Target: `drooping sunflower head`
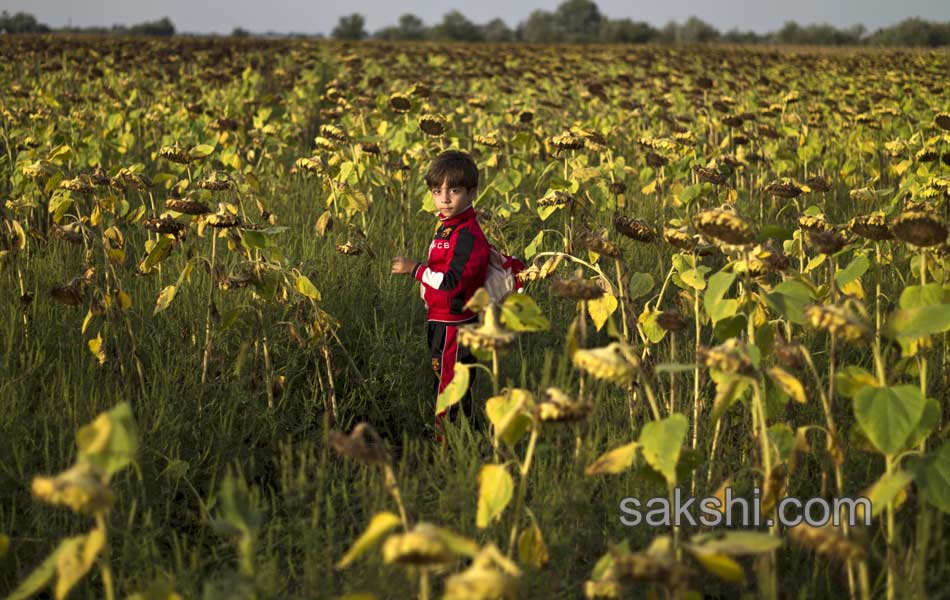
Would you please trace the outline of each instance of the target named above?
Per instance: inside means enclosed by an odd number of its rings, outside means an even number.
[[[574,400],[557,388],[552,387],[545,390],[543,398],[536,406],[536,410],[539,420],[546,422],[562,422],[583,420],[590,413],[592,406],[590,402],[582,399]]]
[[[934,118],[934,123],[941,129],[948,131],[950,131],[950,112],[942,112],[937,114]]]
[[[890,223],[891,230],[896,238],[906,243],[919,247],[925,247],[934,246],[946,241],[948,233],[947,224],[939,215],[928,210],[910,210],[897,215]]]
[[[803,215],[798,218],[798,226],[807,232],[821,232],[833,230],[833,225],[829,223],[823,214],[817,214],[815,215]]]
[[[445,118],[437,114],[424,114],[419,119],[419,127],[425,134],[434,137],[440,137],[446,132],[446,122]]]
[[[513,344],[516,334],[502,327],[497,321],[494,307],[488,306],[484,312],[484,322],[479,325],[469,325],[458,328],[458,342],[463,345],[475,350],[498,351],[505,350]]]
[[[583,247],[591,251],[608,257],[617,259],[621,258],[621,250],[618,245],[608,240],[605,236],[589,231],[585,231],[576,236],[576,241]]]
[[[746,348],[745,343],[737,338],[731,338],[718,346],[710,347],[700,346],[696,353],[697,360],[709,368],[730,374],[745,375],[752,375],[755,371],[753,364]]]
[[[412,105],[411,101],[408,96],[400,93],[393,93],[389,98],[388,102],[390,106],[394,111],[402,113],[408,112],[411,109]]]
[[[699,212],[694,216],[693,224],[700,233],[709,238],[732,245],[740,246],[754,243],[755,236],[751,226],[734,212],[717,209],[711,209]]]
[[[340,142],[346,142],[347,138],[346,134],[342,128],[332,124],[325,124],[320,126],[319,131],[322,136]]]
[[[559,150],[576,150],[584,147],[585,143],[583,138],[570,132],[566,132],[559,135],[553,136],[549,142]]]
[[[853,342],[869,338],[871,329],[852,311],[842,305],[812,305],[805,310],[805,318],[810,325],[817,329],[822,329],[842,339]]]
[[[641,219],[625,217],[619,214],[614,217],[614,227],[617,232],[629,238],[645,243],[650,243],[654,242],[656,238],[656,234],[652,227],[645,221]]]
[[[693,252],[697,247],[697,243],[689,233],[683,228],[676,229],[672,228],[664,228],[663,235],[664,241],[678,249],[685,252]]]
[[[210,213],[211,209],[204,203],[199,201],[188,199],[181,199],[171,198],[166,200],[165,206],[169,209],[183,214],[194,215],[201,215]]]
[[[31,489],[34,496],[40,500],[49,504],[65,506],[77,513],[91,515],[108,511],[112,506],[114,498],[105,473],[88,461],[83,460],[64,472],[52,477],[38,476],[33,479]]]
[[[874,241],[880,241],[892,239],[893,235],[888,226],[884,214],[880,212],[876,212],[864,215],[859,215],[851,219],[848,226],[853,233],[864,238]]]
[[[830,255],[837,253],[847,244],[847,240],[841,233],[833,229],[826,231],[809,231],[808,235],[809,243],[820,253]]]
[[[636,354],[624,347],[618,342],[613,342],[606,347],[590,349],[579,349],[572,355],[572,360],[575,367],[590,374],[596,378],[619,384],[630,383],[640,366],[640,361]]]
[[[164,146],[159,149],[159,156],[173,162],[180,164],[187,164],[191,162],[192,158],[187,149],[186,149],[177,144],[170,146]]]
[[[771,195],[782,198],[793,198],[799,196],[804,190],[793,182],[791,181],[774,181],[767,185],[763,190]]]
[[[382,545],[382,554],[385,563],[413,566],[432,566],[449,563],[454,557],[447,545],[438,534],[435,526],[424,522],[417,524],[409,533],[390,535]]]

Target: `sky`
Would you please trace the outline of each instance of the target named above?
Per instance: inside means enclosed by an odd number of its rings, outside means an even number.
[[[454,8],[478,24],[499,17],[513,28],[535,9],[554,10],[560,0],[482,0],[473,4],[463,2],[451,3],[426,0],[381,1],[377,0],[349,0],[345,3],[320,0],[165,0],[160,2],[137,0],[0,0],[0,10],[29,12],[51,27],[132,24],[168,16],[179,32],[228,34],[237,26],[255,33],[273,32],[288,33],[329,34],[341,16],[356,12],[366,17],[366,30],[371,33],[385,26],[395,24],[402,13],[414,13],[429,25],[440,22],[443,15]],[[735,28],[762,33],[779,29],[785,21],[794,20],[800,24],[827,23],[840,28],[862,23],[871,31],[913,16],[933,21],[950,21],[950,0],[703,0],[666,0],[662,2],[623,0],[594,0],[603,14],[611,18],[629,18],[659,27],[672,20],[680,22],[694,15],[723,31]]]

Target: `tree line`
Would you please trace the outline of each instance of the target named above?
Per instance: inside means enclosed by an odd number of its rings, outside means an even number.
[[[34,15],[23,12],[12,14],[5,10],[0,13],[0,33],[7,34],[36,33],[47,33],[52,32],[127,35],[173,36],[176,32],[175,27],[172,21],[167,17],[152,21],[147,21],[129,26],[123,25],[114,25],[110,27],[66,27],[54,29],[36,19]]]
[[[778,30],[765,33],[732,29],[722,33],[712,25],[694,16],[681,23],[671,21],[659,29],[648,23],[627,18],[613,19],[606,17],[592,0],[564,0],[554,11],[536,10],[512,29],[500,17],[481,24],[474,23],[457,10],[447,12],[439,23],[428,25],[415,14],[402,14],[397,23],[370,33],[365,30],[365,18],[357,13],[341,17],[330,36],[337,39],[358,40],[363,39],[492,42],[656,43],[661,44],[694,43],[722,43],[848,46],[852,45],[937,47],[950,45],[950,22],[930,22],[916,16],[870,32],[861,24],[842,29],[828,24],[801,25],[788,21]],[[169,17],[128,26],[51,28],[26,12],[11,14],[4,10],[0,15],[0,34],[64,32],[125,35],[173,36],[177,32]],[[238,37],[252,35],[244,28],[235,28],[231,35]]]
[[[822,45],[839,46],[850,45],[915,46],[936,47],[950,45],[950,22],[931,22],[915,17],[870,32],[861,24],[842,29],[828,24],[801,25],[788,21],[779,30],[762,34],[734,28],[725,32],[694,16],[681,23],[671,21],[661,28],[628,18],[612,19],[602,14],[592,0],[564,0],[554,11],[536,10],[512,29],[498,17],[483,24],[475,24],[456,9],[446,13],[440,23],[428,26],[415,14],[403,14],[395,25],[385,27],[371,34],[365,31],[365,18],[357,13],[341,17],[331,36],[338,39],[428,40],[445,41],[494,42],[657,43],[715,43]]]

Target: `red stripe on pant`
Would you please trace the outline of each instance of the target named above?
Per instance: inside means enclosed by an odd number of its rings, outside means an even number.
[[[437,390],[437,396],[442,393],[447,386],[453,379],[455,371],[455,365],[458,359],[458,326],[452,325],[445,325],[445,332],[441,356],[439,360],[438,370],[436,374],[439,378],[439,384]],[[447,410],[443,410],[435,415],[435,425],[438,432],[436,436],[437,441],[444,444],[444,431],[443,422],[446,416]]]

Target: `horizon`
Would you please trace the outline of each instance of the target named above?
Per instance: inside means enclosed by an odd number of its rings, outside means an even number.
[[[158,7],[151,4],[105,0],[93,3],[62,0],[0,0],[0,10],[28,13],[52,28],[75,27],[111,27],[169,18],[179,34],[228,34],[237,28],[259,35],[329,35],[341,17],[358,12],[365,18],[365,29],[370,35],[383,28],[397,23],[400,15],[408,13],[416,15],[428,26],[438,24],[446,13],[457,10],[474,23],[483,24],[499,17],[512,31],[535,10],[555,11],[560,1],[520,3],[512,15],[510,8],[498,0],[486,0],[468,11],[443,7],[428,0],[414,0],[397,6],[387,5],[377,6],[369,0],[354,0],[341,11],[337,5],[324,13],[319,5],[311,5],[302,0],[285,0],[280,4],[287,10],[274,10],[273,6],[239,0],[229,3],[218,1],[196,5],[179,0],[169,0]],[[767,5],[749,0],[716,0],[699,6],[683,0],[673,0],[660,6],[644,6],[639,10],[618,0],[594,1],[602,15],[611,19],[627,18],[660,28],[672,21],[682,23],[693,15],[724,33],[734,29],[762,34],[777,31],[789,20],[802,26],[828,24],[841,30],[862,24],[868,33],[914,17],[933,22],[950,22],[950,4],[929,0],[909,0],[897,6],[878,0],[850,0],[829,6],[814,0],[803,0],[793,5],[775,3]],[[300,23],[312,19],[314,27],[300,29]],[[862,15],[864,19],[851,19],[849,15]]]

